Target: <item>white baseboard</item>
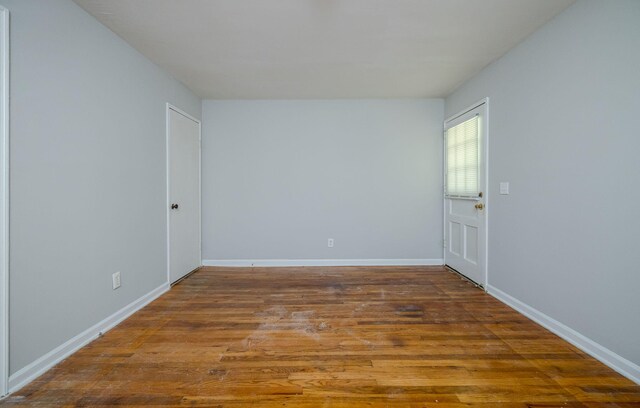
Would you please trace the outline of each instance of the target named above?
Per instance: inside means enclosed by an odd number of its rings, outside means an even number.
[[[528,305],[502,291],[490,285],[487,288],[487,292],[494,297],[557,335],[613,369],[636,383],[640,384],[640,366],[626,359],[569,327]]]
[[[110,316],[69,340],[18,371],[9,377],[9,394],[17,391],[72,354],[87,344],[95,339],[101,334],[109,330],[169,290],[171,286],[167,283],[164,284],[139,298]]]
[[[304,266],[419,266],[444,265],[443,259],[237,259],[235,260],[202,260],[203,266],[245,267],[281,267]]]

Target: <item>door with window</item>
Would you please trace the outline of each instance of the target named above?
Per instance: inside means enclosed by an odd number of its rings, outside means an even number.
[[[487,214],[486,210],[487,200],[487,170],[487,131],[487,103],[484,101],[449,119],[445,124],[445,264],[485,288],[486,282],[486,252],[487,236],[486,232]]]

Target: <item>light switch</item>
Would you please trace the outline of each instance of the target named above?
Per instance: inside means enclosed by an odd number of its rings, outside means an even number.
[[[509,182],[500,182],[500,194],[503,195],[508,195],[509,193]]]

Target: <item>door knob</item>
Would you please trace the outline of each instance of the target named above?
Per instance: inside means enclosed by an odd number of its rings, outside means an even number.
[[[171,204],[171,209],[178,209],[179,205],[177,204]]]
[[[477,203],[476,205],[475,203],[475,208],[479,210],[482,210],[484,207],[483,203]]]

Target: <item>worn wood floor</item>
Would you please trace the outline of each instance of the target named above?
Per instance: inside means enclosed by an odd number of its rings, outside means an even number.
[[[10,406],[96,406],[325,407],[640,407],[640,387],[441,267],[350,267],[342,268],[204,268],[175,287],[171,291],[1,403]]]

